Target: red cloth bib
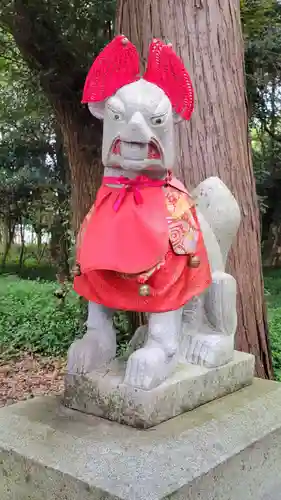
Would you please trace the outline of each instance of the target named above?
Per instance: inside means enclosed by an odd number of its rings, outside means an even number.
[[[109,270],[131,274],[139,273],[152,267],[163,259],[168,249],[169,241],[169,236],[166,204],[163,189],[164,181],[153,181],[141,177],[127,183],[124,189],[116,187],[110,187],[104,183],[99,190],[93,211],[82,227],[77,257],[77,261],[80,265],[83,274],[93,270]],[[126,182],[125,179],[120,178],[120,182]]]
[[[104,185],[100,188],[95,205],[86,218],[81,229],[77,246],[77,262],[80,266],[82,274],[74,279],[74,290],[87,300],[102,304],[110,308],[146,312],[162,312],[178,309],[193,297],[201,294],[211,284],[211,273],[206,250],[196,215],[196,209],[187,203],[188,210],[183,216],[183,225],[179,232],[180,238],[174,241],[172,237],[178,229],[174,227],[167,206],[162,181],[153,181],[143,177],[127,182],[124,187],[118,188]],[[184,250],[191,244],[179,244],[189,235],[188,228],[189,210],[197,229],[196,252],[201,262],[199,268],[189,268],[188,257]],[[137,275],[157,265],[161,260],[161,265],[149,276],[147,283],[151,291],[149,296],[144,297],[139,294],[140,283]],[[175,201],[179,200],[178,192],[188,194],[182,184],[173,180],[168,184],[175,193]],[[176,202],[174,216],[181,213]],[[121,179],[111,181],[122,184]]]

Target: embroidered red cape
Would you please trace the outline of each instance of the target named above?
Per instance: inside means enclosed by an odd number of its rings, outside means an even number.
[[[202,293],[211,284],[211,274],[206,250],[192,201],[183,185],[177,179],[172,179],[165,187],[155,186],[151,183],[142,183],[137,191],[129,186],[120,202],[120,188],[112,187],[104,183],[99,190],[96,201],[82,225],[77,244],[77,262],[80,266],[81,275],[74,278],[74,290],[87,300],[102,304],[110,308],[143,312],[164,312],[177,309],[193,297]],[[150,289],[150,295],[145,297],[139,295],[139,275],[151,269],[155,268],[148,276],[147,283]],[[201,262],[198,268],[188,267],[189,254],[196,254]]]

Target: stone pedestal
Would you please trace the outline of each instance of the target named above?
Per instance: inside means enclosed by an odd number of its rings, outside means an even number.
[[[236,391],[252,383],[254,374],[254,356],[239,352],[235,352],[233,361],[221,367],[210,369],[191,364],[178,366],[173,375],[158,387],[149,391],[133,388],[122,384],[125,372],[125,365],[115,360],[106,370],[96,371],[86,376],[74,375],[66,375],[64,403],[67,407],[107,419],[139,428],[149,428],[211,401]]]
[[[37,399],[0,409],[0,500],[221,500],[280,500],[281,482],[280,475],[281,453],[281,385],[274,382],[255,380],[253,385],[187,413],[149,430],[139,430],[70,410],[63,407],[57,399],[50,397]]]

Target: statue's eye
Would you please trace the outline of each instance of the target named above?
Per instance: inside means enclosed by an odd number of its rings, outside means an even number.
[[[123,120],[123,114],[121,112],[114,110],[110,108],[108,108],[108,113],[112,120],[113,119],[115,121],[119,121]]]
[[[160,115],[152,117],[150,120],[152,124],[152,125],[157,126],[161,125],[165,122],[166,118],[167,115],[165,113],[164,115]]]

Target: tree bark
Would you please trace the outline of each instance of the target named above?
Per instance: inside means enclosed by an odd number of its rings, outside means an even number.
[[[269,232],[267,241],[264,242],[263,262],[265,268],[281,268],[281,226],[279,221],[271,224]]]
[[[24,262],[25,243],[25,237],[24,230],[25,232],[25,227],[23,219],[22,218],[19,225],[20,229],[20,237],[21,241],[20,248],[19,265],[19,269],[22,270]]]
[[[38,256],[40,256],[42,247],[42,230],[40,227],[37,232],[36,230],[37,246],[37,250]]]
[[[189,71],[195,87],[195,112],[190,123],[181,123],[177,129],[178,162],[175,173],[191,188],[208,176],[218,175],[234,194],[241,208],[242,220],[240,230],[229,259],[229,271],[236,277],[238,284],[238,320],[237,349],[252,352],[256,357],[256,371],[258,376],[268,378],[272,377],[272,365],[269,347],[260,252],[260,231],[258,207],[248,134],[247,104],[245,92],[243,55],[244,51],[240,18],[240,9],[239,0],[176,0],[118,0],[116,28],[118,33],[124,33],[139,48],[143,64],[147,58],[148,47],[153,36],[172,42],[174,49],[182,58]]]
[[[266,268],[281,268],[281,226],[280,222],[281,204],[281,182],[277,179],[269,192],[271,193],[270,198],[273,201],[271,205],[268,209],[264,217],[263,230],[263,266]]]
[[[12,245],[15,233],[16,222],[13,220],[8,216],[4,222],[4,250],[1,262],[1,266],[2,270],[4,270],[6,266],[7,259],[9,255]]]
[[[56,135],[54,149],[55,149],[56,163],[56,173],[59,183],[59,188],[57,193],[58,199],[57,198],[58,204],[56,214],[54,217],[51,229],[50,254],[56,268],[58,279],[63,282],[70,278],[69,253],[70,252],[71,240],[69,232],[70,230],[70,202],[69,189],[70,185],[69,172],[69,167],[67,159],[64,153],[63,140],[60,128],[56,126]]]
[[[262,217],[262,251],[263,267],[281,267],[281,228],[280,224],[281,204],[281,182],[276,170],[273,176],[269,187],[265,186],[262,193],[266,198],[266,203],[267,207],[265,212]]]
[[[59,124],[62,132],[64,145],[68,158],[70,168],[71,186],[71,203],[73,227],[75,232],[77,232],[84,218],[94,201],[97,190],[100,185],[103,168],[101,159],[102,126],[98,121],[92,118],[88,110],[82,107],[80,102],[66,103],[61,101],[53,103],[57,118]]]

